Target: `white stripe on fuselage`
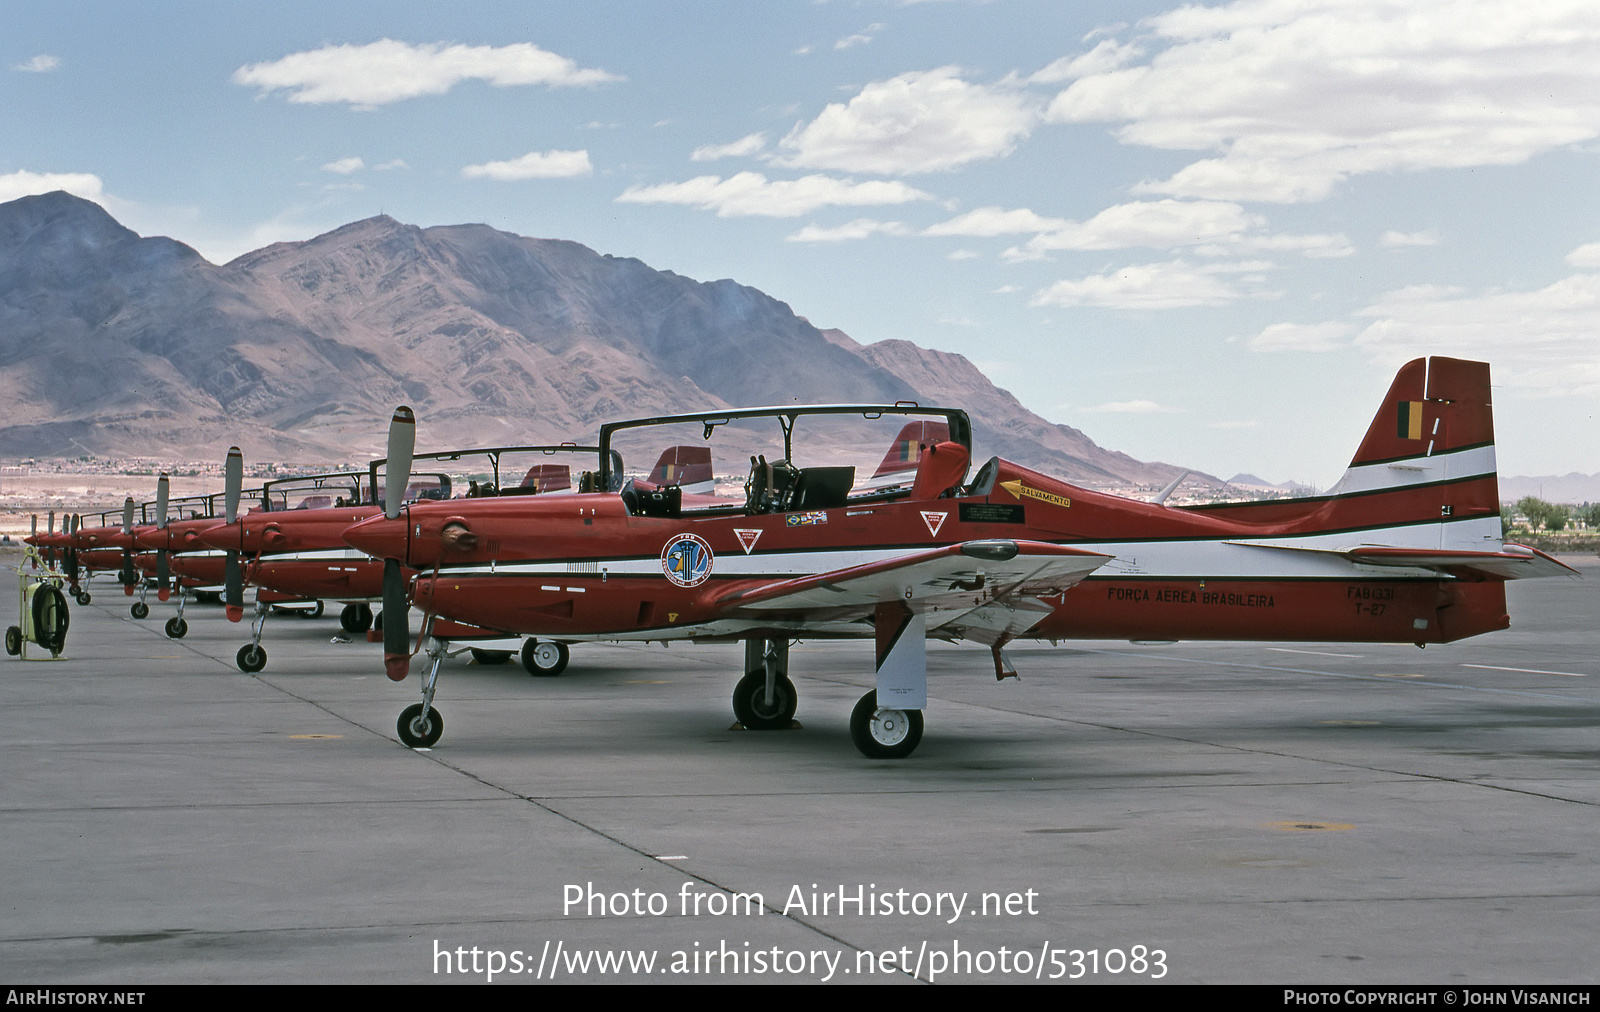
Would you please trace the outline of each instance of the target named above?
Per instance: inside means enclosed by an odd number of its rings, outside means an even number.
[[[1253,539],[1245,538],[1135,542],[1056,542],[1115,557],[1096,570],[1089,578],[1250,579],[1320,579],[1343,580],[1369,577],[1439,579],[1441,574],[1427,569],[1361,565],[1330,553],[1370,545],[1433,550],[1443,547],[1489,552],[1501,550],[1501,532],[1499,514],[1446,524],[1432,522],[1351,532]],[[711,575],[718,577],[782,579],[835,571],[899,558],[937,545],[902,548],[777,552],[749,555],[723,553],[716,556]],[[538,576],[569,580],[579,575],[632,576],[663,576],[659,557],[602,560],[597,563],[527,562],[444,566],[441,571],[454,576]],[[982,561],[974,559],[973,570],[982,570]]]

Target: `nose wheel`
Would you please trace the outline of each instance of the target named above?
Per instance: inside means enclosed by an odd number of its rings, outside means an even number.
[[[247,673],[257,673],[265,667],[267,657],[265,649],[256,644],[245,644],[236,655],[236,664],[240,671]]]
[[[425,710],[424,703],[413,704],[402,711],[397,722],[397,732],[402,743],[411,748],[428,748],[435,744],[442,735],[443,721],[439,711],[430,707]]]
[[[917,748],[923,733],[923,717],[921,711],[878,708],[875,689],[863,695],[854,708],[850,720],[851,737],[860,752],[869,759],[894,759],[907,757]]]
[[[165,632],[168,637],[172,639],[181,639],[187,634],[188,628],[186,620],[180,617],[173,617],[166,622],[165,627]]]

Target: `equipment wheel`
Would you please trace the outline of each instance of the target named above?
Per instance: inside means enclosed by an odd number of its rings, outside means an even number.
[[[75,594],[75,598],[78,604],[86,606],[89,605],[92,599],[90,594],[86,591],[80,591]]]
[[[146,603],[142,602],[135,602],[130,607],[130,614],[135,619],[142,620],[148,617],[149,613],[149,609]]]
[[[735,716],[744,727],[751,730],[777,730],[790,728],[797,706],[797,690],[787,675],[777,678],[774,685],[774,698],[767,700],[765,691],[766,677],[764,669],[758,668],[745,675],[736,685],[732,699]]]
[[[484,650],[471,647],[470,652],[474,660],[481,665],[501,665],[507,663],[512,658],[512,653],[508,651]]]
[[[568,663],[570,654],[567,644],[554,641],[529,639],[525,642],[521,652],[522,664],[531,676],[552,677],[562,674]]]
[[[6,629],[5,640],[5,650],[8,655],[16,656],[21,653],[23,641],[23,634],[21,628],[17,626],[11,626]]]
[[[850,720],[851,737],[859,751],[866,757],[876,759],[894,759],[907,757],[915,750],[922,736],[924,723],[921,710],[878,709],[875,689],[862,696],[853,710]]]
[[[31,610],[34,642],[56,656],[60,655],[70,623],[70,616],[64,594],[53,585],[40,585],[32,597]]]
[[[188,628],[186,620],[178,617],[173,617],[168,620],[165,625],[165,632],[168,637],[172,639],[181,639],[187,634]]]
[[[236,655],[236,663],[240,671],[247,673],[254,673],[263,669],[267,658],[266,651],[257,644],[245,644]]]
[[[340,617],[341,628],[346,632],[356,634],[364,633],[371,627],[373,620],[371,608],[364,604],[357,605],[353,604],[344,607],[341,612]]]
[[[423,718],[423,707],[421,703],[415,703],[403,710],[397,722],[397,732],[402,743],[411,748],[428,748],[435,744],[442,735],[443,723],[442,717],[437,709],[429,707],[427,717]]]

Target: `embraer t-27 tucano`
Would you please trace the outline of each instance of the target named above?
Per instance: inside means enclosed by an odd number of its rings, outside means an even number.
[[[1324,496],[1173,508],[1080,488],[995,457],[968,478],[971,427],[962,411],[909,406],[793,407],[726,411],[615,423],[601,428],[595,488],[613,488],[624,460],[654,459],[649,448],[685,442],[680,428],[755,455],[741,496],[693,496],[631,480],[617,492],[542,499],[417,504],[349,529],[349,543],[420,571],[413,598],[427,616],[562,640],[743,640],[747,670],[733,693],[734,712],[747,728],[787,727],[797,696],[786,673],[791,638],[855,637],[876,639],[877,683],[850,715],[852,739],[870,757],[908,756],[920,740],[926,696],[925,636],[989,645],[998,678],[1015,673],[1002,648],[1015,638],[1244,639],[1440,643],[1508,627],[1503,580],[1573,572],[1536,550],[1502,544],[1487,364],[1434,357],[1401,368],[1342,480]],[[945,426],[949,437],[915,454],[916,469],[902,482],[858,481],[861,447],[884,444],[860,429],[911,418]],[[433,662],[423,679],[422,702],[401,714],[399,736],[413,747],[436,742],[443,725],[433,705],[440,645],[424,638]],[[405,677],[406,655],[385,646],[391,676]]]

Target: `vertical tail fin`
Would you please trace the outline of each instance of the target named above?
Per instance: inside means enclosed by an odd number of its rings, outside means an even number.
[[[1408,362],[1397,375],[1343,478],[1328,492],[1328,496],[1351,497],[1346,511],[1370,515],[1377,524],[1392,514],[1391,504],[1405,503],[1412,512],[1425,500],[1430,512],[1435,505],[1440,522],[1440,549],[1499,550],[1499,503],[1488,364],[1440,357]]]

